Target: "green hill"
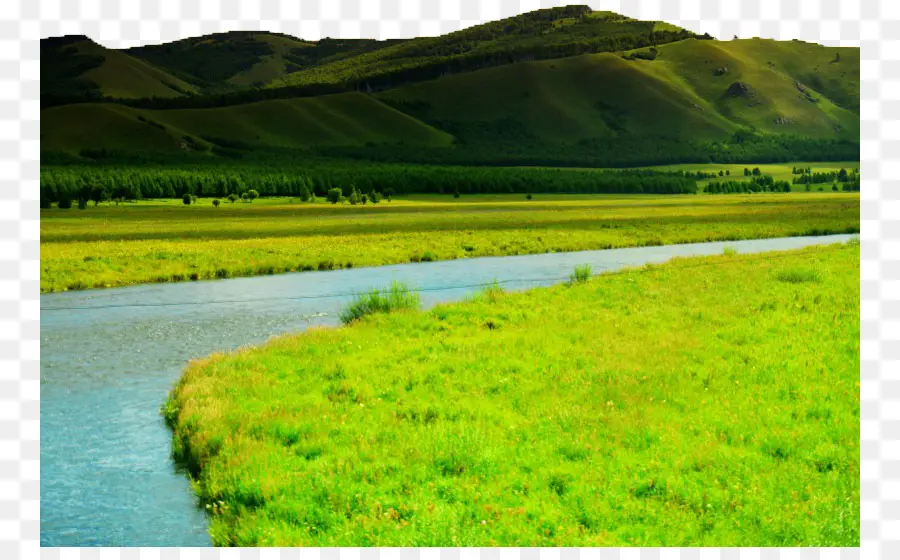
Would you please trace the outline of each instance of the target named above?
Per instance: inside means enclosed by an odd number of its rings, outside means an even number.
[[[41,41],[41,95],[77,95],[118,98],[176,97],[197,91],[194,86],[146,62],[119,51],[105,48],[82,36],[71,36]]]
[[[441,36],[388,41],[329,39],[305,41],[287,35],[256,31],[223,33],[119,51],[105,49],[82,36],[42,40],[42,150],[78,153],[85,149],[174,151],[309,149],[332,156],[455,164],[616,166],[658,163],[857,159],[859,142],[859,49],[829,47],[797,41],[749,40],[717,41],[662,22],[644,22],[580,5],[535,11]]]
[[[306,41],[284,34],[250,31],[234,31],[186,39],[166,44],[145,46],[128,49],[127,53],[166,69],[208,92],[214,92],[261,86],[285,75],[325,61],[366,52],[401,41],[349,40],[324,39],[320,41]]]
[[[727,139],[741,129],[753,129],[762,133],[799,135],[812,138],[840,138],[859,141],[858,91],[859,49],[839,49],[797,42],[783,43],[759,39],[724,42],[689,39],[657,47],[653,61],[634,56],[635,50],[621,55],[604,53],[496,67],[399,87],[375,96],[427,122],[471,141],[488,140],[504,131],[546,142],[571,142],[589,138],[628,136],[663,136],[704,140]],[[833,102],[828,96],[833,94],[840,103]],[[637,51],[651,57],[648,49]]]
[[[586,6],[567,6],[540,10],[468,28],[442,36],[417,38],[356,56],[321,63],[274,80],[269,87],[339,84],[363,90],[375,90],[493,66],[507,65],[519,62],[567,57],[585,53],[608,52],[666,43],[696,36],[692,32],[661,22],[635,20],[612,12],[595,12]]]
[[[41,120],[41,136],[42,150],[77,153],[83,149],[170,151],[206,151],[210,145],[250,147],[308,148],[314,146],[356,146],[403,142],[421,146],[449,146],[453,137],[361,93],[345,93],[319,97],[268,101],[221,108],[158,111],[133,108],[111,103],[95,104],[76,104],[43,109]]]

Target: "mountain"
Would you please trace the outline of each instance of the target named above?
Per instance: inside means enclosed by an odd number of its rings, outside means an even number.
[[[303,149],[377,159],[538,163],[553,151],[553,161],[592,162],[672,161],[807,156],[853,159],[859,143],[859,50],[792,41],[755,39],[719,41],[661,22],[645,22],[577,5],[536,11],[441,36],[389,41],[325,39],[313,42],[267,32],[231,32],[118,51],[104,48],[81,36],[42,40],[42,151],[76,154],[92,150],[223,153],[229,150]]]

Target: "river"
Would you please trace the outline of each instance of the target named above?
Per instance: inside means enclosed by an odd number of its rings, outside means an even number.
[[[321,325],[337,325],[337,313],[355,293],[398,280],[420,290],[424,305],[458,300],[496,279],[507,291],[562,283],[577,264],[590,264],[596,273],[667,260],[675,256],[720,254],[726,246],[743,253],[793,249],[810,245],[843,242],[859,236],[839,235],[820,237],[802,237],[471,259],[173,284],[160,284],[41,295],[41,546],[209,546],[205,518],[183,473],[178,472],[170,457],[170,434],[158,411],[188,359],[263,341],[274,335]]]

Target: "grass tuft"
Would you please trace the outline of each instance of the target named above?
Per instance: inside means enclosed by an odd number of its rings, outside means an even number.
[[[419,294],[411,290],[407,285],[395,281],[387,289],[374,289],[367,293],[357,295],[351,304],[341,312],[340,317],[342,323],[347,324],[360,319],[366,316],[378,313],[390,313],[403,310],[418,310],[421,304]]]
[[[592,276],[592,268],[588,263],[583,265],[577,265],[574,270],[574,271],[570,276],[569,284],[575,284],[587,282]]]
[[[793,268],[785,269],[781,270],[776,273],[776,279],[782,282],[796,284],[821,281],[821,274],[817,269],[806,267],[795,267]]]

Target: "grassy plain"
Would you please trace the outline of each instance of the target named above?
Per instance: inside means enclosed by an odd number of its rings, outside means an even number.
[[[699,196],[536,195],[530,202],[521,195],[433,196],[422,196],[365,206],[290,203],[288,199],[261,199],[251,203],[225,203],[215,209],[209,199],[200,199],[197,205],[184,206],[180,201],[157,201],[66,210],[50,209],[41,212],[41,291],[46,292],[147,283],[268,274],[293,271],[379,265],[415,261],[598,249],[621,247],[859,231],[859,194],[809,193]]]
[[[442,305],[429,311],[370,316],[345,328],[322,329],[276,339],[262,346],[195,361],[187,368],[164,411],[174,430],[174,452],[194,472],[196,490],[211,516],[210,532],[216,545],[351,546],[859,546],[859,251],[857,243],[784,253],[696,258],[594,278],[579,284],[512,294],[493,289],[465,303]]]

